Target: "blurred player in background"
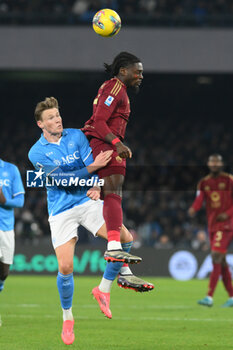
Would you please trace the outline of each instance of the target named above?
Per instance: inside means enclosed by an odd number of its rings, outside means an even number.
[[[0,159],[0,293],[4,287],[4,283],[9,273],[10,266],[13,262],[14,250],[15,246],[14,227],[14,208],[19,208],[23,207],[24,203],[24,189],[21,177],[18,168],[14,165],[10,163],[4,161]]]
[[[197,211],[201,209],[204,200],[206,204],[206,211],[207,215],[209,236],[213,266],[213,270],[210,277],[207,296],[197,302],[201,305],[208,306],[213,306],[213,295],[220,276],[222,276],[222,280],[225,288],[229,295],[229,298],[223,306],[224,307],[229,307],[233,306],[233,291],[231,273],[226,261],[226,256],[227,250],[233,238],[233,176],[222,171],[223,165],[222,155],[214,154],[209,157],[207,164],[211,173],[201,180],[198,185],[196,198],[188,212],[191,217],[193,217]]]
[[[99,177],[104,179],[104,184],[102,191],[104,202],[103,213],[107,228],[108,234],[108,247],[105,256],[106,260],[110,261],[119,257],[120,262],[124,254],[120,241],[120,231],[123,219],[121,201],[122,203],[122,189],[126,167],[126,159],[132,157],[132,152],[124,143],[125,132],[130,113],[130,104],[127,92],[127,88],[132,88],[138,91],[143,78],[143,67],[139,58],[127,52],[120,52],[114,59],[111,65],[105,64],[106,72],[110,74],[111,79],[104,82],[99,89],[96,97],[93,103],[93,115],[85,124],[83,130],[90,142],[94,158],[95,159],[101,151],[112,150],[113,152],[111,160],[107,166],[98,170]]]
[[[78,186],[60,187],[47,187],[47,193],[50,229],[51,229],[52,241],[58,261],[59,270],[57,278],[57,285],[63,311],[63,322],[62,339],[65,344],[72,344],[74,340],[74,335],[73,331],[74,321],[72,311],[72,302],[74,286],[73,275],[73,262],[74,250],[77,239],[77,228],[81,224],[96,236],[100,236],[107,239],[107,231],[103,216],[103,203],[99,200],[100,194],[100,187],[94,187],[88,190],[83,190]],[[32,147],[29,152],[29,159],[40,174],[45,173],[51,179],[69,179],[71,175],[83,179],[92,177],[91,173],[104,166],[110,161],[112,154],[112,150],[100,153],[93,162],[92,152],[87,139],[81,130],[73,129],[63,129],[62,119],[59,113],[57,100],[51,97],[37,104],[35,112],[35,116],[38,126],[42,129],[43,133],[40,138]],[[120,270],[121,266],[116,265],[111,265],[106,267],[106,272],[99,286],[95,288],[96,293],[93,292],[100,306],[102,312],[108,317],[112,317],[109,307],[110,299],[110,289],[113,281]],[[121,238],[122,244],[125,249],[132,245],[132,236],[126,228],[122,224],[121,231]],[[153,289],[153,286],[138,278],[138,282],[133,289],[141,291]],[[132,258],[133,261],[140,261],[140,258],[127,254],[124,259]],[[134,277],[128,267],[126,270]]]

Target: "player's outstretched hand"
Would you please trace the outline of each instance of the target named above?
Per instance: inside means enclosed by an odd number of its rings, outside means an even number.
[[[122,158],[132,158],[132,152],[129,147],[125,146],[122,142],[118,142],[117,144],[116,142],[116,148],[118,155]]]
[[[190,207],[188,210],[188,214],[192,219],[195,215],[195,211],[194,208]]]
[[[100,187],[96,186],[91,188],[87,191],[87,196],[91,199],[96,201],[100,198],[100,194],[101,190]]]
[[[113,150],[109,150],[104,152],[102,151],[100,152],[95,159],[94,164],[93,162],[93,166],[100,168],[104,167],[108,164],[112,157]]]
[[[229,217],[227,213],[221,213],[217,215],[216,220],[216,221],[221,222],[227,220]]]

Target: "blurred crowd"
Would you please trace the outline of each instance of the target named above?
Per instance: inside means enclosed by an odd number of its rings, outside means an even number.
[[[43,24],[56,23],[56,20],[64,24],[71,24],[83,22],[90,22],[96,12],[102,8],[111,8],[119,12],[120,16],[129,20],[124,23],[139,23],[142,21],[144,25],[153,18],[157,21],[162,24],[161,19],[163,19],[165,24],[178,24],[174,21],[177,17],[181,19],[190,19],[192,24],[204,24],[208,21],[208,17],[214,16],[216,18],[220,16],[225,18],[220,24],[224,25],[233,15],[233,4],[231,0],[136,0],[0,0],[0,16],[2,23],[10,23],[14,24],[27,23],[39,23]],[[152,25],[157,23],[152,21]]]
[[[190,248],[204,250],[208,249],[207,229],[204,207],[194,219],[190,219],[187,214],[188,209],[195,197],[195,189],[200,178],[209,172],[205,164],[209,154],[217,151],[223,155],[227,155],[226,162],[233,164],[233,156],[229,151],[232,147],[230,131],[224,131],[223,124],[212,122],[211,126],[201,121],[197,121],[190,132],[190,121],[186,120],[178,124],[170,119],[162,121],[158,120],[146,120],[138,119],[127,129],[127,142],[133,151],[133,158],[129,163],[123,198],[124,222],[134,235],[135,247],[146,246],[152,246],[158,249],[167,248]],[[37,189],[27,189],[25,205],[23,209],[16,210],[16,236],[21,240],[27,240],[36,243],[40,240],[49,236],[49,232],[46,199],[46,193]],[[34,142],[39,138],[40,132],[34,124],[30,126],[23,120],[19,124],[7,124],[8,132],[3,127],[0,131],[1,143],[5,145],[0,157],[15,164],[19,167],[24,183],[26,178],[26,169],[33,169],[27,158],[28,151]],[[80,242],[92,242],[92,238],[82,229],[80,236]],[[15,135],[9,143],[9,135]],[[231,171],[226,165],[226,170]]]

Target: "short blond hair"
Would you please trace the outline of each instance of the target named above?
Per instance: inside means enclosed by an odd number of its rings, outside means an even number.
[[[44,101],[39,102],[36,106],[34,114],[36,121],[42,120],[41,116],[42,116],[43,111],[50,109],[55,108],[59,109],[58,102],[56,98],[52,97],[46,97]]]

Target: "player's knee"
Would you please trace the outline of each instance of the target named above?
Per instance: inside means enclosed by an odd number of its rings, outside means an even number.
[[[0,263],[0,280],[5,281],[6,277],[7,278],[9,274],[9,269],[10,265],[2,263]]]
[[[109,194],[115,194],[121,197],[122,197],[122,188],[124,181],[124,176],[119,174],[114,174],[116,175],[112,175],[105,178],[104,185],[102,189],[104,197],[105,197]]]
[[[0,275],[0,279],[1,281],[5,281],[9,274],[9,271],[1,271]]]
[[[60,262],[59,263],[59,270],[62,274],[66,275],[72,273],[73,271],[73,262],[69,261],[62,261]]]
[[[224,259],[224,254],[223,254],[219,252],[212,252],[212,262],[215,264],[222,264],[222,263]]]
[[[229,265],[227,263],[225,253],[222,259],[221,264],[221,265],[225,267],[225,266]]]
[[[111,189],[113,190],[107,189],[103,190],[103,194],[104,198],[108,195],[109,195],[113,194],[118,196],[121,197],[122,197],[122,189],[120,188],[118,189],[113,189],[115,190]]]

